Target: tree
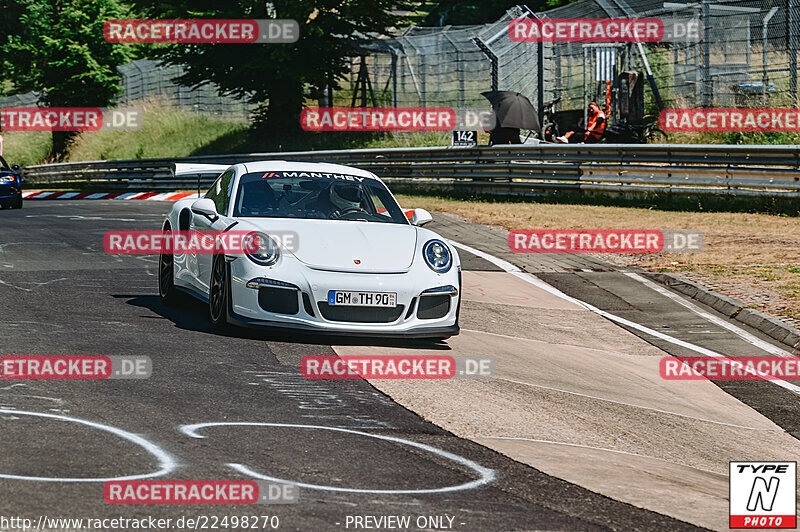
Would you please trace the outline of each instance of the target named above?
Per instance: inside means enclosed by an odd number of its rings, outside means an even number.
[[[8,2],[3,8],[20,13],[17,23],[4,25],[8,32],[1,46],[6,71],[17,92],[36,91],[40,93],[40,104],[49,107],[107,107],[119,93],[117,67],[129,61],[132,55],[132,46],[108,43],[103,36],[104,20],[128,17],[129,9],[121,0],[3,0]],[[61,160],[66,153],[68,142],[75,132],[53,132],[52,158]]]
[[[3,75],[0,79],[0,97],[13,91],[13,85],[8,75],[10,68],[5,59],[4,55],[5,46],[13,32],[18,31],[20,18],[24,12],[24,8],[19,1],[0,2],[0,69],[2,69]]]
[[[393,10],[408,7],[404,0],[274,0],[271,4],[260,0],[231,0],[224,2],[217,0],[161,0],[154,8],[149,0],[132,0],[152,17],[174,19],[198,18],[233,19],[295,19],[300,25],[300,39],[294,44],[177,44],[156,48],[155,55],[170,64],[185,65],[185,74],[177,81],[187,85],[198,85],[213,81],[224,92],[238,96],[247,96],[264,106],[264,134],[271,137],[292,136],[300,132],[299,116],[303,106],[305,87],[317,92],[327,85],[338,87],[337,82],[347,70],[349,57],[353,55],[359,44],[368,40],[367,34],[384,34],[403,19]]]
[[[577,0],[493,0],[489,1],[483,0],[442,0],[432,7],[429,12],[421,21],[421,26],[464,25],[474,25],[492,23],[500,19],[509,8],[523,4],[532,10],[538,12],[566,5]]]

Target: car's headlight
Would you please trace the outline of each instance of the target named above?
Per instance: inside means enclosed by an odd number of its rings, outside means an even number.
[[[438,273],[445,273],[452,267],[452,255],[448,247],[442,241],[434,239],[427,242],[423,248],[423,256],[425,261],[432,270]]]
[[[0,183],[11,183],[16,181],[16,179],[12,176],[0,176]]]
[[[266,266],[274,265],[278,260],[280,256],[280,250],[278,244],[273,241],[269,236],[261,232],[251,232],[246,236],[252,244],[243,246],[245,253],[250,260],[259,265]]]

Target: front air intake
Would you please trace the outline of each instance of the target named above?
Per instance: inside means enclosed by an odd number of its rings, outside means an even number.
[[[290,315],[297,314],[299,309],[298,296],[298,291],[291,289],[266,286],[260,286],[258,290],[258,298],[259,306],[265,311],[273,313]]]
[[[331,305],[327,302],[319,301],[317,302],[321,315],[327,320],[340,322],[363,323],[391,323],[397,321],[402,315],[404,309],[404,305],[399,305],[393,308],[381,307],[358,307]]]
[[[421,297],[420,296],[417,314],[417,319],[437,319],[446,316],[450,310],[451,295],[426,295]]]

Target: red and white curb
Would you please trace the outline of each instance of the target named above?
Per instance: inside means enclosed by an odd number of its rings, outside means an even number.
[[[95,193],[66,192],[62,191],[27,191],[22,193],[23,199],[29,200],[57,200],[75,199],[98,200],[144,200],[167,201],[175,201],[189,197],[198,197],[196,192],[128,192],[105,193],[101,192]]]
[[[167,192],[163,193],[151,192],[121,193],[87,193],[56,191],[27,191],[22,194],[23,199],[28,200],[65,200],[69,199],[100,200],[143,200],[166,201],[175,201],[186,198],[199,196],[194,192]],[[405,216],[410,219],[413,215],[413,209],[404,209]]]

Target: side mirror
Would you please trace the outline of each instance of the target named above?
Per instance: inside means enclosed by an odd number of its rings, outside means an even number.
[[[411,224],[415,226],[421,226],[433,220],[432,216],[427,210],[423,209],[414,209],[411,220]]]
[[[12,171],[13,170],[16,171],[20,169],[20,166],[16,164],[15,164],[11,166]]]
[[[191,207],[191,212],[207,217],[211,222],[215,221],[219,218],[214,201],[209,198],[201,198],[194,202]]]

